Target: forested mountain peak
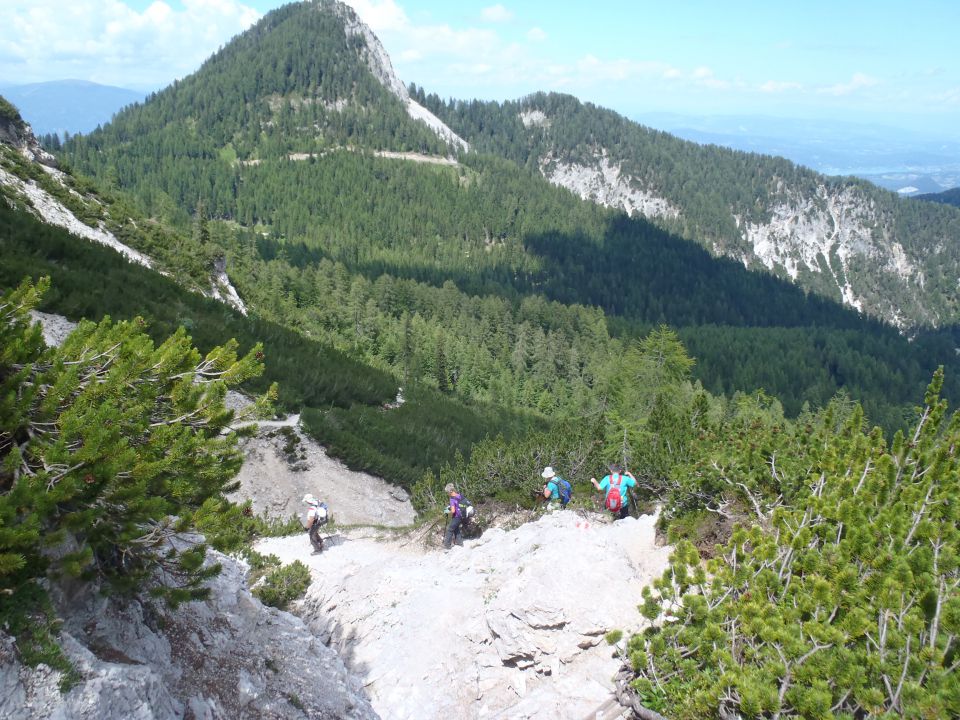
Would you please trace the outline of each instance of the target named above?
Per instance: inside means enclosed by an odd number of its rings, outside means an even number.
[[[88,136],[94,147],[118,143],[134,151],[139,143],[159,144],[167,157],[216,157],[243,162],[294,155],[305,156],[344,147],[400,151],[416,151],[445,155],[466,145],[409,97],[378,40],[349,7],[333,0],[293,3],[274,10],[209,58],[195,73],[119,113],[110,124]]]
[[[714,254],[730,257],[750,268],[765,269],[804,288],[905,329],[954,323],[960,316],[955,280],[960,269],[960,213],[951,208],[919,205],[859,179],[827,177],[784,159],[693,143],[645,127],[618,114],[567,95],[538,93],[512,103],[443,101],[420,90],[414,94],[480,151],[494,152],[520,162],[585,199],[651,219],[671,231],[697,242]]]

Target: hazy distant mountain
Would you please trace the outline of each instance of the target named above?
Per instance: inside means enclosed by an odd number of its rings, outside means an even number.
[[[118,110],[145,97],[146,93],[113,86],[109,86],[80,80],[60,80],[47,82],[0,87],[4,96],[16,105],[22,116],[38,136],[50,133],[86,133],[109,121]]]
[[[936,192],[960,184],[960,138],[952,139],[883,125],[827,120],[792,119],[762,116],[692,116],[669,113],[649,113],[633,118],[644,124],[701,144],[714,144],[735,149],[784,157],[828,175],[850,175],[867,179],[882,187],[908,195],[923,192]]]

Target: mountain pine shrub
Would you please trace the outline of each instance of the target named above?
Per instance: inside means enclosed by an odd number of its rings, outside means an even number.
[[[81,323],[60,348],[49,348],[43,342],[39,326],[27,315],[50,285],[46,279],[34,284],[28,281],[0,297],[0,618],[10,619],[32,611],[43,579],[63,574],[132,592],[147,588],[172,604],[205,596],[204,581],[219,571],[218,566],[204,563],[205,546],[181,535],[193,526],[193,515],[208,499],[219,497],[241,465],[236,433],[224,433],[234,414],[223,403],[227,388],[263,372],[259,345],[240,359],[233,340],[201,357],[182,328],[157,346],[143,331],[143,321]]]
[[[628,653],[637,676],[633,684],[647,705],[673,718],[732,717],[794,718],[873,717],[943,718],[960,716],[960,651],[960,587],[958,522],[960,415],[947,416],[946,402],[939,398],[943,371],[936,372],[910,434],[898,433],[888,448],[880,431],[863,432],[863,414],[855,407],[837,432],[815,433],[804,454],[788,463],[766,462],[770,485],[790,490],[774,497],[754,483],[744,484],[757,519],[751,527],[740,526],[719,556],[704,565],[692,544],[679,542],[668,571],[644,595],[643,612],[656,626],[631,640]]]

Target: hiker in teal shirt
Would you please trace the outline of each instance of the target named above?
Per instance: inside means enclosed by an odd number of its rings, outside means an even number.
[[[547,504],[547,509],[565,508],[570,501],[571,493],[571,486],[568,482],[556,474],[552,467],[547,466],[541,474],[541,476],[546,482],[542,490],[543,497]]]
[[[609,473],[599,483],[595,478],[591,478],[591,482],[597,490],[605,493],[604,507],[613,514],[615,520],[623,519],[628,516],[628,490],[638,484],[632,473],[623,473],[619,465],[614,463],[609,466]]]

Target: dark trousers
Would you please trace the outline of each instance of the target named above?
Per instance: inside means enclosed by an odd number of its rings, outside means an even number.
[[[627,505],[623,505],[619,511],[612,513],[615,520],[620,520],[625,518],[630,515],[629,511],[629,507]]]
[[[457,545],[462,545],[463,541],[462,536],[462,530],[463,522],[462,518],[458,516],[452,517],[447,526],[443,542],[444,548],[450,548],[455,541]]]
[[[319,522],[315,522],[309,529],[309,538],[315,552],[321,552],[323,548],[323,541],[320,535],[321,524]]]

